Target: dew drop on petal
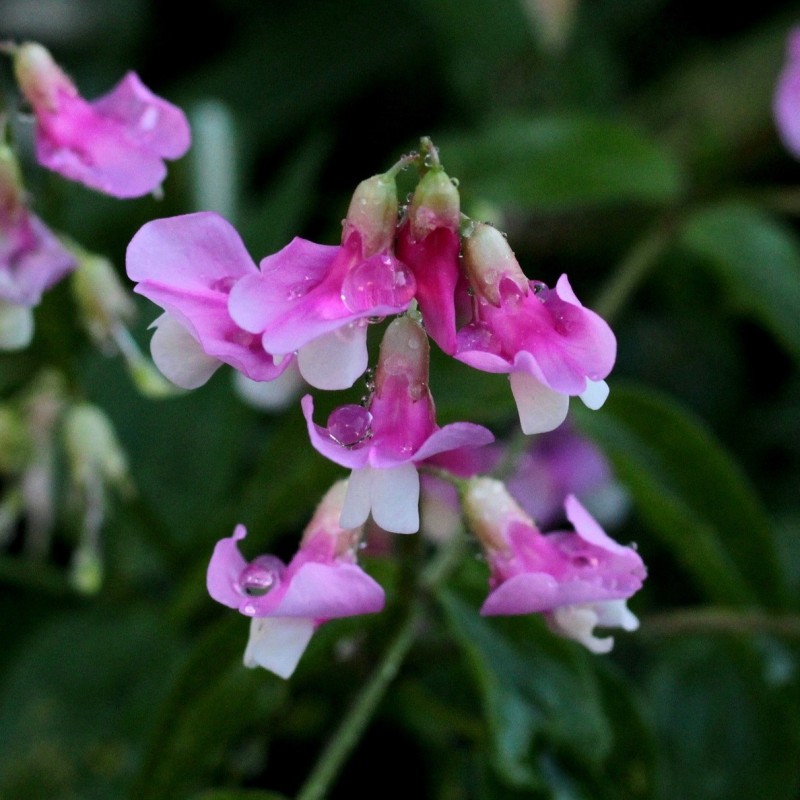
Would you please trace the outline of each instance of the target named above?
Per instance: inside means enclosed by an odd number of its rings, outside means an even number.
[[[500,354],[502,349],[501,343],[491,330],[486,325],[478,323],[465,326],[459,333],[459,352],[478,350],[496,354]]]
[[[241,589],[244,594],[250,597],[261,597],[267,594],[279,581],[279,575],[277,570],[256,560],[245,567],[239,575],[238,582]]]
[[[334,441],[345,447],[353,447],[361,443],[372,435],[372,414],[363,406],[352,404],[337,407],[329,416],[327,426],[328,433]]]
[[[388,254],[379,254],[359,263],[349,271],[342,284],[341,299],[350,311],[356,313],[368,312],[372,309],[382,306],[401,308],[407,305],[413,297],[416,290],[416,283],[413,273],[403,264]]]
[[[550,291],[547,285],[541,281],[531,281],[531,287],[535,296],[543,303],[547,301]]]

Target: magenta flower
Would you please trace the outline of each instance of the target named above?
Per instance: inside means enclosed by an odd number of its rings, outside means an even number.
[[[287,368],[292,358],[276,359],[262,348],[260,338],[239,327],[228,314],[228,296],[237,281],[258,272],[235,229],[219,215],[212,212],[200,212],[147,222],[134,236],[127,249],[126,263],[128,276],[138,283],[134,290],[163,308],[165,313],[154,322],[156,330],[151,343],[152,358],[164,375],[177,385],[189,389],[203,385],[222,363],[227,363],[252,380],[263,381],[274,379]]]
[[[354,527],[364,523],[371,512],[376,523],[389,532],[412,533],[419,529],[419,478],[416,465],[442,454],[491,443],[494,437],[485,427],[469,423],[453,423],[440,428],[435,421],[435,408],[428,386],[429,348],[427,336],[419,324],[409,317],[399,317],[388,326],[382,341],[375,380],[375,391],[367,407],[352,405],[341,406],[332,412],[325,428],[313,423],[313,399],[308,395],[302,399],[302,406],[312,444],[322,455],[352,471],[340,522],[345,527]]]
[[[211,598],[252,618],[250,637],[244,657],[246,666],[261,666],[285,678],[292,674],[314,631],[319,625],[331,619],[381,611],[384,605],[384,593],[381,587],[356,564],[356,553],[361,531],[340,529],[338,521],[345,493],[345,481],[334,485],[325,496],[305,531],[298,551],[288,565],[272,555],[262,555],[247,563],[239,551],[237,543],[246,536],[246,528],[238,524],[232,536],[217,543],[208,568],[207,585]]]
[[[75,259],[38,217],[31,213],[25,205],[18,167],[9,148],[0,144],[0,349],[17,349],[28,344],[33,334],[33,315],[31,309],[39,303],[44,292],[76,267]]]
[[[348,389],[367,368],[368,359],[366,343],[367,323],[371,318],[380,318],[406,310],[413,297],[416,287],[413,274],[392,252],[397,214],[395,179],[387,173],[361,182],[353,197],[344,224],[342,246],[323,246],[297,238],[281,251],[262,260],[261,272],[240,281],[231,293],[229,308],[232,317],[243,329],[260,335],[266,351],[280,354],[297,352],[301,375],[313,386],[323,389]]]
[[[606,652],[614,642],[593,638],[591,624],[613,624],[632,630],[634,618],[622,602],[640,589],[647,573],[642,560],[633,548],[620,545],[608,537],[594,519],[572,494],[565,501],[566,514],[576,531],[542,534],[512,498],[501,482],[486,478],[471,479],[465,498],[465,511],[484,548],[490,569],[490,593],[481,609],[482,615],[512,615],[542,612],[559,632],[577,639],[596,652]]]
[[[408,219],[400,228],[397,241],[398,257],[409,266],[416,280],[416,298],[425,323],[426,331],[444,352],[452,355],[456,350],[456,289],[460,279],[458,258],[460,245],[458,231],[460,219],[460,203],[458,191],[442,168],[434,168],[425,174],[415,190],[408,212]]]
[[[566,417],[570,395],[579,395],[588,407],[598,409],[607,398],[608,388],[604,380],[613,366],[616,354],[616,340],[608,325],[595,313],[583,307],[573,292],[566,275],[562,275],[552,291],[542,283],[526,279],[501,233],[487,225],[477,225],[472,235],[464,241],[465,263],[474,293],[472,321],[458,331],[456,358],[478,369],[490,372],[510,373],[510,381],[524,433],[542,433],[556,428]]]
[[[800,158],[800,26],[791,30],[787,38],[787,53],[785,65],[778,79],[773,99],[773,111],[777,130],[786,149],[796,158]]]
[[[39,44],[27,43],[15,49],[15,69],[20,88],[33,108],[36,119],[36,155],[40,164],[69,178],[101,192],[120,198],[138,197],[157,189],[167,175],[164,160],[180,158],[190,147],[190,130],[185,116],[179,108],[153,94],[132,71],[110,92],[92,103],[83,99],[72,82],[53,60],[49,52]]]

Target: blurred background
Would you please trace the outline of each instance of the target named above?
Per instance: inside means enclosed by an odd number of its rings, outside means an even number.
[[[540,619],[486,620],[476,614],[486,591],[486,566],[472,550],[444,584],[421,595],[425,620],[328,796],[475,798],[787,800],[800,797],[800,379],[800,167],[780,145],[770,109],[788,32],[800,19],[800,3],[762,2],[699,17],[697,4],[675,0],[340,0],[336,3],[200,0],[190,5],[133,0],[0,0],[0,39],[42,41],[90,99],[104,93],[132,68],[150,88],[188,111],[195,147],[170,169],[162,198],[119,202],[45,172],[32,159],[30,128],[6,63],[0,89],[15,117],[14,132],[36,213],[55,229],[112,261],[125,286],[124,248],[144,221],[200,209],[217,209],[236,225],[256,261],[298,236],[336,244],[350,194],[359,180],[386,169],[430,134],[450,175],[459,179],[464,211],[502,227],[528,276],[551,284],[565,271],[581,300],[611,321],[620,345],[608,403],[599,413],[572,406],[572,428],[600,448],[615,502],[605,521],[615,539],[637,543],[651,576],[630,605],[643,623],[637,634],[619,634],[613,654],[597,657],[552,635]],[[297,402],[274,414],[243,402],[226,367],[193,393],[158,399],[144,395],[114,348],[98,348],[68,280],[50,291],[36,314],[37,335],[28,350],[0,356],[0,397],[5,408],[27,407],[50,394],[96,405],[112,423],[127,463],[127,478],[103,490],[101,537],[87,543],[67,452],[55,441],[49,451],[48,534],[35,539],[37,508],[19,508],[14,473],[0,454],[0,799],[293,798],[406,618],[429,543],[420,535],[368,549],[363,563],[388,591],[384,614],[323,625],[290,681],[240,666],[248,621],[207,598],[204,573],[214,543],[243,521],[255,552],[290,556],[317,500],[342,471],[310,448]],[[520,468],[538,444],[519,440],[517,414],[505,378],[471,371],[435,352],[431,381],[441,424],[464,419],[488,425],[513,455],[502,463]],[[136,296],[137,316],[128,329],[145,352],[158,309]],[[359,388],[319,401],[323,409],[358,399]]]

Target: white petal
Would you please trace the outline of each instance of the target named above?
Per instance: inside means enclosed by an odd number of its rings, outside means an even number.
[[[262,667],[285,679],[292,675],[315,630],[315,624],[313,619],[283,617],[279,618],[252,618],[249,637],[244,655],[244,666],[252,668],[258,666]]]
[[[604,627],[616,627],[628,631],[634,631],[638,629],[639,625],[639,619],[629,610],[625,599],[619,599],[592,604],[597,616],[597,625]]]
[[[34,319],[32,309],[28,307],[13,304],[0,300],[0,350],[17,350],[25,348],[32,340],[34,329]]]
[[[205,384],[221,364],[219,360],[207,355],[196,340],[192,336],[176,319],[166,312],[151,325],[156,328],[151,341],[151,352],[154,362],[163,375],[176,385],[185,389],[193,389]]]
[[[234,371],[233,378],[235,390],[241,399],[252,407],[264,411],[275,412],[287,408],[298,396],[304,384],[295,361],[286,370],[273,380],[269,381],[255,381],[248,378],[239,371]]]
[[[515,372],[510,375],[510,385],[517,405],[523,434],[535,434],[548,432],[557,428],[566,418],[569,405],[569,396],[555,391],[546,386],[525,372]]]
[[[298,362],[301,375],[311,385],[317,388],[327,390],[349,389],[368,367],[368,356],[366,340],[368,327],[356,321],[315,339],[298,350]]]
[[[419,530],[419,493],[420,489],[419,478],[416,467],[412,462],[388,469],[373,469],[371,492],[372,515],[376,523],[386,531],[397,533],[413,533]]]
[[[580,397],[584,404],[591,410],[597,410],[601,408],[609,395],[610,390],[606,382],[602,380],[598,381],[593,381],[587,380],[587,384],[586,388]]]
[[[347,483],[347,489],[339,521],[340,526],[344,529],[356,528],[365,523],[369,515],[371,503],[371,487],[373,470],[370,466],[360,469],[353,469]]]
[[[598,623],[598,615],[591,605],[572,605],[555,608],[550,614],[549,618],[551,625],[558,634],[577,641],[595,654],[605,654],[612,650],[614,642],[613,637],[597,638],[593,633],[594,628]]]

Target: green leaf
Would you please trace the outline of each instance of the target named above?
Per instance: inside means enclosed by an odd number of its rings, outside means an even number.
[[[0,796],[33,798],[53,797],[90,800],[124,796],[153,720],[144,710],[160,702],[174,668],[178,651],[174,633],[166,625],[160,610],[106,605],[57,614],[23,643],[5,672],[0,703]]]
[[[800,757],[797,717],[796,687],[790,683],[790,671],[797,668],[786,652],[780,653],[765,647],[759,650],[733,638],[706,638],[693,637],[682,640],[672,639],[661,649],[646,681],[645,689],[651,705],[651,715],[659,738],[661,755],[667,769],[656,796],[661,800],[676,798],[702,798],[706,800],[751,800],[756,797],[783,800],[796,798],[800,783],[796,766]]]
[[[467,197],[474,196],[500,204],[516,204],[531,210],[558,210],[594,205],[606,205],[627,202],[663,203],[674,199],[681,193],[682,183],[679,166],[652,141],[627,124],[595,117],[573,115],[509,119],[496,122],[490,127],[461,137],[439,141],[443,162],[449,173],[459,179]]]
[[[760,322],[793,357],[800,363],[800,242],[791,230],[763,212],[745,205],[725,204],[707,208],[693,215],[684,226],[681,237],[682,244],[701,256],[721,282],[735,304],[742,312]]]
[[[285,795],[268,791],[237,789],[211,789],[192,796],[190,800],[288,800]]]
[[[571,644],[564,642],[543,629],[538,620],[528,617],[509,620],[486,620],[451,594],[442,594],[441,600],[450,630],[466,654],[483,696],[484,709],[491,738],[495,768],[508,784],[514,787],[542,788],[543,782],[539,761],[543,752],[550,750],[555,755],[564,753],[590,767],[599,765],[609,752],[612,737],[599,700],[598,688],[580,652]]]
[[[700,420],[665,396],[631,386],[614,386],[608,401],[601,412],[576,413],[580,425],[601,445],[613,462],[619,477],[631,492],[639,514],[649,531],[660,540],[711,599],[723,603],[741,604],[759,600],[770,605],[785,602],[785,588],[768,519],[758,497],[736,463]]]

